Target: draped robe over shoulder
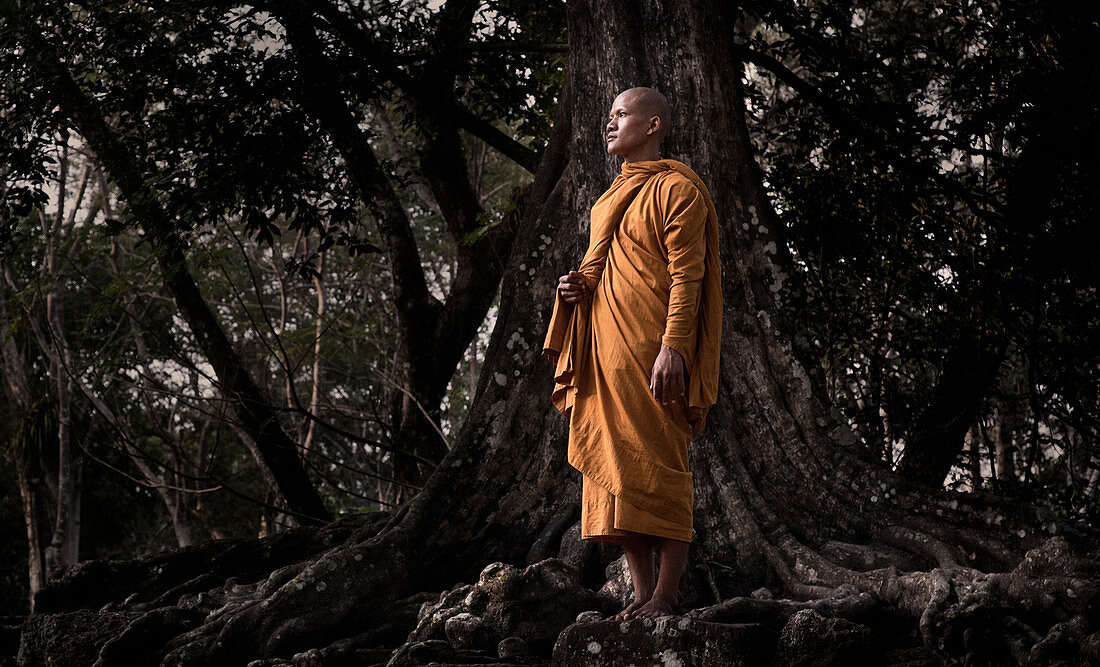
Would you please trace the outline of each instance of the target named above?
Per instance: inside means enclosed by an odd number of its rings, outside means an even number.
[[[624,163],[620,174],[592,208],[589,246],[579,269],[587,285],[587,295],[572,306],[557,296],[543,350],[555,364],[554,404],[569,420],[568,461],[584,475],[584,513],[609,512],[609,528],[581,536],[615,542],[627,530],[689,541],[692,522],[692,482],[687,453],[689,440],[702,429],[708,409],[716,400],[722,305],[717,219],[708,190],[692,170],[675,159]],[[665,406],[653,399],[650,383],[651,371],[662,343],[677,351],[684,360],[686,395]]]

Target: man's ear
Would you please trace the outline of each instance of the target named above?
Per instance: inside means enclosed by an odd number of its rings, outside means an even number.
[[[647,135],[658,133],[660,132],[662,125],[662,119],[658,116],[652,116],[649,123],[649,128],[647,128]]]

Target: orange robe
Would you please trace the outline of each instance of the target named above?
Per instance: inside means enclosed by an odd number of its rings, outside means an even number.
[[[693,171],[674,159],[624,163],[620,174],[592,208],[589,246],[579,269],[587,284],[589,294],[573,306],[557,297],[543,349],[555,364],[554,404],[569,420],[568,461],[583,474],[582,538],[618,543],[626,530],[690,542],[692,522],[692,480],[688,462],[688,443],[702,429],[708,409],[716,401],[722,306],[717,219],[708,190]],[[669,405],[657,404],[650,389],[651,372],[662,342],[678,352],[685,361],[686,398]]]

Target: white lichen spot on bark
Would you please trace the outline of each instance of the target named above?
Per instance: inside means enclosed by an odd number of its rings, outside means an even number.
[[[494,373],[494,379],[497,384],[501,386],[505,386],[507,382],[507,378],[505,374],[498,372]]]
[[[791,370],[796,378],[801,381],[803,391],[804,391],[807,396],[812,393],[812,384],[808,375],[800,363],[792,363],[790,366]]]
[[[592,653],[593,655],[601,653],[602,648],[601,644],[595,641],[591,641],[586,647],[589,653]]]
[[[783,289],[783,286],[788,277],[786,273],[779,271],[774,272],[775,280],[771,286],[770,291],[777,294]],[[773,242],[769,242],[768,246],[772,248],[771,252],[774,254],[774,248],[775,244]]]
[[[661,660],[659,664],[663,667],[683,667],[684,663],[678,654],[672,649],[667,649],[656,656]]]

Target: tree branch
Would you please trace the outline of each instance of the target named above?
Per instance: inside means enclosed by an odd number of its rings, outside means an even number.
[[[755,50],[743,44],[733,43],[730,48],[744,61],[751,63],[772,73],[781,81],[824,111],[829,123],[839,130],[859,136],[873,137],[876,130],[895,136],[899,131],[898,127],[885,125],[869,118],[854,107],[832,99],[818,88],[801,77],[781,62],[773,57]],[[929,138],[929,144],[940,148],[955,149],[992,159],[1004,159],[998,152],[962,144],[957,137],[947,137],[941,134],[941,138]]]
[[[419,82],[392,62],[385,49],[376,44],[370,35],[329,2],[318,2],[312,6],[327,22],[330,29],[346,44],[360,56],[362,60],[403,91],[412,99],[432,109],[438,116],[451,118],[457,126],[478,137],[529,172],[534,174],[539,162],[539,154],[503,132],[461,105],[450,94],[445,95]]]
[[[302,91],[301,102],[321,123],[346,161],[363,202],[373,210],[387,250],[393,281],[393,294],[402,338],[406,345],[413,346],[424,339],[422,332],[433,327],[440,304],[429,292],[412,229],[403,205],[391,185],[346,101],[337,94],[329,63],[324,57],[320,42],[312,26],[302,20],[305,12],[286,3],[276,3],[275,10],[287,25],[287,35],[297,62],[302,82],[308,89]]]

